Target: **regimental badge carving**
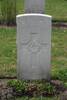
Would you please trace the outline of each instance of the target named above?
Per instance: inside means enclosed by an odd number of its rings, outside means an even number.
[[[28,51],[32,53],[37,53],[41,51],[39,50],[41,50],[43,46],[47,46],[47,43],[44,43],[40,42],[40,39],[37,33],[31,33],[30,38],[30,40],[26,43],[22,43],[22,45],[24,45]]]

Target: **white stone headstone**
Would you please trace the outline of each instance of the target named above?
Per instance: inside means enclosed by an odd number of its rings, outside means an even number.
[[[25,0],[25,6],[24,8],[25,10],[24,9],[25,13],[44,13],[45,0]]]
[[[18,78],[21,79],[29,79],[27,80],[36,79],[48,79],[49,81],[50,77],[50,72],[51,66],[50,68],[51,63],[50,65],[51,57],[51,16],[46,15],[42,14],[26,14],[22,15],[18,15],[17,18],[17,53],[18,57],[17,62],[17,70]]]

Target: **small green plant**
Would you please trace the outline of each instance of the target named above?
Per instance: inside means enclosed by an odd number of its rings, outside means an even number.
[[[64,86],[67,90],[67,82],[66,83],[65,81]]]
[[[56,89],[55,86],[54,86],[48,82],[43,83],[39,84],[38,83],[38,87],[42,95],[42,93],[45,95],[52,95],[56,93]]]
[[[12,88],[17,92],[22,92],[23,91],[24,93],[25,89],[25,86],[23,80],[22,82],[18,80],[12,80],[8,82],[8,84],[10,87],[14,87]]]
[[[44,82],[44,84],[41,80],[41,82],[37,81],[36,82],[34,81],[28,82],[30,81],[24,81],[16,80],[12,80],[8,82],[8,84],[10,87],[14,87],[12,88],[14,89],[16,93],[20,93],[20,94],[24,93],[30,96],[31,94],[33,97],[34,93],[36,95],[54,95],[56,93],[56,89],[55,86],[54,86],[48,82]]]

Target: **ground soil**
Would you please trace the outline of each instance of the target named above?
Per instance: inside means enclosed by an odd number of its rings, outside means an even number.
[[[15,96],[18,96],[13,94],[16,94],[14,93],[12,88],[8,86],[7,85],[8,80],[4,79],[1,79],[0,82],[0,100],[15,100]],[[67,89],[65,89],[61,81],[57,80],[51,80],[50,83],[55,86],[56,86],[57,90],[56,96],[57,95],[60,95],[60,100],[67,100]],[[49,96],[49,95],[50,94],[46,95]],[[52,96],[51,94],[50,96]],[[57,94],[57,93],[58,93],[59,94]],[[44,96],[45,96],[45,95],[44,94]]]

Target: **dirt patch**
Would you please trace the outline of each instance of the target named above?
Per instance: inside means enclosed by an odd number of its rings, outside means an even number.
[[[62,27],[67,28],[67,22],[54,22],[51,24],[55,27]]]
[[[67,90],[63,92],[60,96],[60,100],[67,100]]]
[[[12,88],[7,86],[6,82],[1,81],[0,84],[0,100],[15,100],[14,97],[13,93],[13,89]]]

